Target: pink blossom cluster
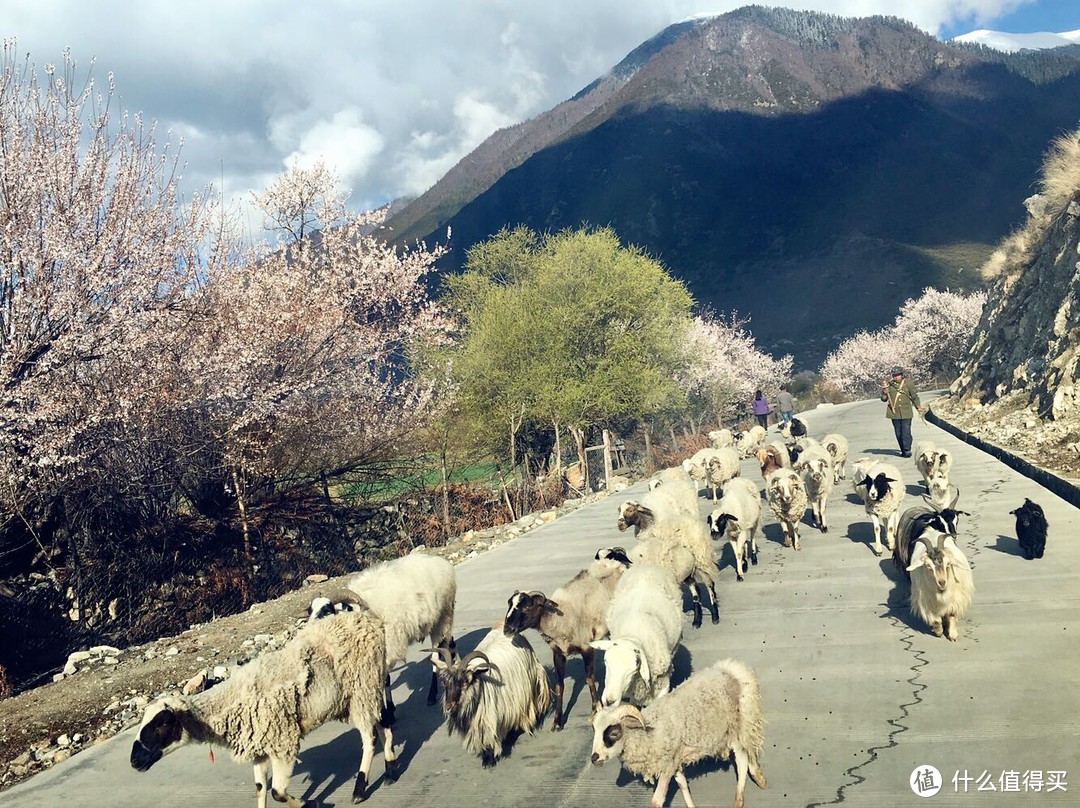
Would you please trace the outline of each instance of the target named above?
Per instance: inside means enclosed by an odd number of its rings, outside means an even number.
[[[828,356],[820,371],[824,382],[851,396],[875,395],[893,366],[901,366],[916,385],[925,385],[953,378],[958,373],[987,299],[984,292],[962,293],[926,288],[920,298],[907,300],[902,306],[894,324],[873,332],[860,332],[846,340]]]

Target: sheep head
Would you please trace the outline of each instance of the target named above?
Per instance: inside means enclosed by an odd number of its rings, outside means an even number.
[[[476,649],[460,659],[444,647],[432,649],[430,658],[433,668],[444,688],[444,709],[449,714],[457,712],[464,700],[468,699],[472,690],[483,674],[494,668],[486,654]],[[476,701],[474,696],[470,701]]]
[[[655,518],[653,512],[648,508],[635,501],[625,501],[620,506],[617,526],[620,531],[624,531],[632,526],[636,528],[636,532],[646,529],[652,524]]]
[[[871,501],[875,501],[883,499],[888,493],[890,484],[898,481],[887,476],[884,472],[881,472],[872,477],[868,475],[861,480],[857,485],[866,488],[867,492],[866,496]]]
[[[950,582],[957,580],[957,573],[952,569],[953,559],[946,549],[945,543],[950,537],[945,534],[938,534],[936,544],[926,535],[920,536],[919,541],[924,545],[926,552],[912,562],[907,569],[911,573],[921,568],[925,569],[934,579],[938,592],[942,593],[946,591]]]
[[[628,639],[596,640],[590,643],[591,647],[605,652],[604,662],[605,666],[605,684],[601,699],[604,706],[609,707],[617,704],[630,688],[635,676],[639,676],[648,686],[651,679],[650,669],[643,651],[637,643]]]
[[[615,561],[627,567],[631,566],[632,562],[624,548],[620,546],[599,548],[595,553],[594,560],[610,560]]]
[[[614,707],[599,711],[593,720],[594,735],[591,760],[594,765],[600,765],[610,758],[619,756],[622,750],[625,733],[635,731],[649,731],[640,709],[635,706],[627,704],[621,704]]]
[[[738,518],[734,515],[722,512],[718,510],[713,512],[706,518],[714,538],[720,537],[726,534],[733,527],[737,532],[738,528]]]
[[[542,618],[545,613],[561,614],[558,603],[549,599],[540,591],[521,592],[516,590],[508,600],[508,608],[503,621],[503,630],[505,635],[510,636],[520,633],[528,628],[538,629]]]
[[[146,771],[164,756],[189,743],[195,736],[194,719],[186,702],[177,696],[166,696],[147,707],[130,755],[131,766],[141,772]]]

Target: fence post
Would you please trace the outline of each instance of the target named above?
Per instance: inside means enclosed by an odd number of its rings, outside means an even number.
[[[605,490],[610,492],[611,488],[612,450],[612,443],[610,433],[608,429],[603,429],[603,441],[604,449],[603,454],[604,462]]]

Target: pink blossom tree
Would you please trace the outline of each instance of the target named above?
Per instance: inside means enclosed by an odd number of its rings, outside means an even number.
[[[902,306],[894,324],[874,332],[861,332],[846,340],[828,356],[821,369],[823,381],[852,396],[876,395],[881,383],[893,366],[901,366],[916,384],[923,385],[955,376],[959,370],[986,300],[984,291],[965,294],[927,288],[919,298],[907,300]]]
[[[780,384],[790,377],[794,365],[791,355],[776,359],[756,347],[754,338],[747,328],[749,320],[741,319],[733,312],[728,319],[707,313],[693,318],[684,339],[684,362],[676,371],[676,378],[689,397],[691,418],[696,421],[708,418],[720,425],[733,421],[760,388],[771,398],[777,392]]]

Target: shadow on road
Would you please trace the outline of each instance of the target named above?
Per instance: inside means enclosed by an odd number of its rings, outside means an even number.
[[[996,538],[995,543],[987,546],[1001,553],[1018,557],[1023,557],[1018,541],[1014,536],[999,535]]]

